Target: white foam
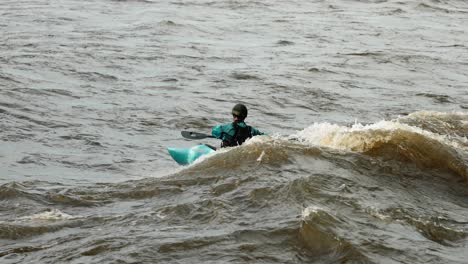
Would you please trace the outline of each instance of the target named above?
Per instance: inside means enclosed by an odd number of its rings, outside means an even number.
[[[459,149],[464,149],[465,147],[457,142],[452,140],[449,136],[437,134],[420,128],[393,121],[380,121],[376,123],[365,125],[358,123],[355,124],[350,127],[327,123],[316,123],[290,136],[289,138],[294,138],[304,143],[335,148],[345,150],[349,150],[349,148],[346,144],[342,144],[348,137],[352,133],[356,132],[377,131],[377,130],[388,131],[402,130],[420,134],[424,136]],[[458,138],[458,140],[464,144],[468,141],[466,137],[464,138]]]
[[[243,145],[247,145],[259,143],[264,143],[272,140],[270,136],[262,135],[260,136],[255,136],[246,140],[243,144]]]
[[[265,154],[265,151],[262,151],[262,152],[258,158],[257,159],[258,162],[261,162]]]
[[[409,117],[414,116],[440,116],[438,117],[454,116],[452,115],[459,116],[464,118],[468,118],[468,112],[461,112],[457,111],[447,112],[426,111],[416,111],[418,112],[411,113],[407,116]]]
[[[26,220],[51,220],[55,221],[60,220],[68,220],[77,218],[77,217],[64,213],[57,209],[53,209],[51,210],[50,210],[21,218],[19,219]]]
[[[312,214],[317,214],[318,212],[323,210],[322,208],[315,206],[309,206],[304,209],[303,208],[302,214],[302,218],[303,220]]]
[[[370,215],[381,220],[386,220],[390,219],[390,216],[386,215],[379,210],[378,208],[374,207],[368,207],[366,210]]]

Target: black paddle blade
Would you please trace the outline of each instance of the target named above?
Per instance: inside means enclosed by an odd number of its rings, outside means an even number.
[[[181,131],[181,135],[185,138],[190,139],[200,139],[209,138],[213,138],[213,136],[208,134],[201,133],[189,131]]]

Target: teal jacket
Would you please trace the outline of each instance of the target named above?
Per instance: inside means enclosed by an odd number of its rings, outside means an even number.
[[[246,138],[242,139],[241,140],[240,144],[236,143],[233,142],[234,138],[236,135],[236,129],[234,123],[226,123],[224,124],[218,125],[212,128],[212,135],[216,138],[223,140],[222,147],[233,146],[242,144],[245,139]],[[249,131],[250,135],[247,135],[247,138],[259,135],[265,135],[265,133],[261,132],[257,129],[247,125],[245,122],[239,122],[237,123],[236,123],[240,130],[241,131]],[[239,137],[239,131],[238,133],[237,137],[238,135]]]

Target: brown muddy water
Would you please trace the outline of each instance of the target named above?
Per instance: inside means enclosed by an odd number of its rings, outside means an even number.
[[[365,1],[263,1],[241,0],[151,1],[3,0],[0,5],[0,263],[467,263],[468,243],[468,2],[459,0]],[[218,151],[189,166],[178,166],[167,154],[166,147],[189,147],[200,143],[219,144],[215,139],[191,141],[180,137],[181,129],[209,133],[212,126],[230,121],[230,108],[239,101],[250,107],[247,122],[269,135],[256,137],[239,147]]]

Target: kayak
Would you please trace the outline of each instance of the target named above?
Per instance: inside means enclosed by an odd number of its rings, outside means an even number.
[[[203,156],[213,152],[217,149],[213,147],[205,144],[201,144],[188,148],[167,148],[168,151],[171,156],[178,164],[183,165],[187,165],[191,164],[196,160]]]

